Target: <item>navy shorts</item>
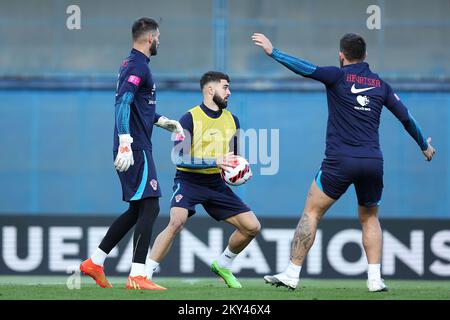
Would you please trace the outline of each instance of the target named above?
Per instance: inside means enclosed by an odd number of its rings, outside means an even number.
[[[151,151],[147,150],[133,150],[134,165],[129,167],[128,171],[122,172],[116,171],[120,180],[122,188],[123,201],[132,201],[150,197],[160,197],[161,195],[160,187],[158,182],[154,163]],[[117,154],[117,150],[113,154],[114,161]]]
[[[341,157],[343,158],[324,159],[320,170],[317,174],[315,180],[320,189],[328,196],[336,200],[340,198],[346,191],[351,184],[354,184],[355,189],[359,205],[369,207],[379,205],[381,200],[383,185],[383,159],[371,158],[359,158]]]
[[[197,204],[201,204],[209,215],[216,220],[219,221],[223,220],[241,213],[252,211],[223,181],[214,185],[203,185],[194,183],[181,179],[175,179],[174,181],[173,194],[171,198],[171,207],[179,207],[188,209],[189,217],[195,214],[195,207]]]

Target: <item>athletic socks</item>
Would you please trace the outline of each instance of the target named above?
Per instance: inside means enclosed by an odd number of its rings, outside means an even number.
[[[300,266],[293,264],[290,260],[289,263],[284,273],[285,274],[290,277],[293,278],[299,278],[302,266]]]
[[[368,279],[370,280],[374,280],[381,279],[381,273],[380,268],[381,270],[381,265],[379,264],[368,264]]]
[[[145,268],[146,274],[148,279],[152,279],[153,273],[158,269],[159,265],[159,263],[149,258],[146,261]]]
[[[231,267],[232,262],[233,262],[237,255],[229,250],[229,247],[227,247],[218,259],[217,261],[219,266],[222,268],[230,269]]]
[[[155,197],[153,198],[146,198],[139,201],[138,216],[135,227],[133,239],[133,258],[132,262],[145,265],[150,243],[153,227],[154,222],[159,213],[160,208],[159,205],[159,199]]]
[[[104,262],[107,256],[107,253],[106,253],[99,248],[97,248],[90,258],[94,264],[99,265],[103,267]]]
[[[141,276],[146,277],[145,268],[145,264],[137,263],[132,263],[130,274],[131,277]]]

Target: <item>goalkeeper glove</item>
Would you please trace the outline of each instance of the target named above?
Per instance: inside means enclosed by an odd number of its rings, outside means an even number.
[[[133,153],[131,147],[132,142],[133,144],[133,138],[128,134],[120,134],[119,137],[119,146],[117,155],[114,164],[115,168],[120,172],[124,172],[128,170],[130,166],[134,165]]]
[[[157,126],[165,129],[172,132],[177,135],[176,136],[175,141],[180,141],[184,140],[185,136],[183,129],[181,125],[178,121],[174,120],[171,120],[163,116],[161,116],[155,124]]]

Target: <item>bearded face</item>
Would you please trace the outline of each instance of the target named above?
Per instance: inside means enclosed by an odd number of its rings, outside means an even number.
[[[151,45],[150,48],[150,55],[153,56],[157,55],[158,45],[157,41],[154,40]]]
[[[220,108],[218,109],[223,109],[227,108],[228,97],[223,98],[221,97],[216,93],[215,93],[213,97],[213,102]]]

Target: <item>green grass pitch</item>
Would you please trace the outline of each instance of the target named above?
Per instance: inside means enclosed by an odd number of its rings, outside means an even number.
[[[168,291],[131,291],[125,289],[126,277],[110,277],[109,279],[115,288],[109,289],[104,289],[97,286],[90,278],[85,276],[81,277],[80,289],[68,289],[66,282],[69,277],[59,276],[0,276],[0,300],[118,300],[143,300],[147,299],[152,300],[450,300],[450,281],[394,280],[387,279],[386,284],[390,287],[390,292],[369,293],[365,285],[365,280],[328,280],[302,279],[298,288],[294,292],[283,287],[275,287],[264,283],[264,279],[252,278],[241,278],[242,289],[228,289],[220,278],[154,278],[155,282],[168,288]]]

